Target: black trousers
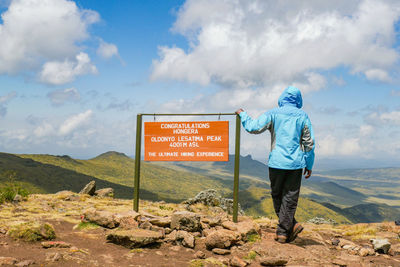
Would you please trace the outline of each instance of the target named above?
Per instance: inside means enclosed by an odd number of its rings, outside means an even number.
[[[275,212],[279,219],[279,223],[277,229],[277,235],[281,235],[288,236],[291,232],[293,227],[297,222],[294,216],[296,211],[300,190],[302,175],[302,169],[294,170],[285,170],[281,169],[269,168],[269,176],[271,184],[271,193],[273,201]]]

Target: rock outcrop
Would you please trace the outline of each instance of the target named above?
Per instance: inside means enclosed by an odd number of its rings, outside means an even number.
[[[95,208],[91,208],[87,210],[86,210],[83,215],[83,221],[95,223],[96,224],[110,229],[118,227],[120,223],[120,219],[117,219],[115,214],[109,211],[105,211],[97,210]]]
[[[370,242],[371,242],[373,246],[375,251],[379,253],[386,254],[388,254],[389,250],[391,246],[391,243],[386,239],[371,239]]]
[[[112,188],[105,188],[97,190],[94,193],[95,196],[102,197],[109,197],[113,198],[114,196],[114,189]]]
[[[186,204],[186,208],[190,211],[190,205],[194,205],[195,204],[200,203],[207,206],[214,207],[220,207],[221,209],[229,214],[233,214],[233,200],[231,199],[224,198],[219,195],[216,190],[212,189],[208,189],[200,192],[193,198],[191,198],[183,202],[183,204]],[[239,214],[244,214],[244,212],[241,208],[239,203]]]
[[[183,211],[181,212],[176,212],[172,214],[171,221],[170,226],[171,224],[171,229],[182,230],[190,232],[196,232],[201,231],[202,227],[200,221],[200,217],[198,214],[190,212]]]
[[[118,229],[108,234],[106,238],[110,242],[129,248],[136,248],[141,247],[158,242],[158,241],[164,237],[161,233],[149,230],[139,229],[123,230]]]
[[[78,193],[81,194],[87,194],[91,196],[93,196],[96,190],[96,185],[95,181],[92,181],[85,185],[85,187]]]

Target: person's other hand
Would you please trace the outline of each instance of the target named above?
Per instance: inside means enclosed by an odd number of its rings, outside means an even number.
[[[312,170],[308,170],[306,167],[304,170],[305,179],[307,179],[311,176],[312,172]]]
[[[244,111],[241,107],[240,109],[238,109],[235,113],[239,115],[240,113]]]

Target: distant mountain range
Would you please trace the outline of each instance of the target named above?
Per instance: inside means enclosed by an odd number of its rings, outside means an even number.
[[[389,220],[400,217],[400,198],[398,194],[400,190],[400,169],[366,169],[317,172],[309,180],[303,180],[302,192],[297,213],[299,220],[307,220],[317,216],[336,220],[338,222],[367,222]],[[33,193],[54,193],[61,190],[79,191],[83,186],[91,180],[95,180],[99,187],[114,187],[116,197],[125,198],[132,198],[133,192],[134,168],[134,160],[124,154],[116,152],[108,152],[88,160],[82,160],[74,159],[68,156],[36,155],[27,154],[19,155],[0,153],[0,174],[7,170],[14,170],[17,174],[17,179]],[[232,155],[229,162],[142,162],[141,175],[141,199],[164,200],[168,202],[178,202],[194,196],[200,191],[211,188],[215,189],[225,196],[232,196],[234,163]],[[269,188],[268,169],[267,165],[255,160],[250,156],[240,158],[240,195],[239,200],[246,213],[255,216],[275,216],[272,207]],[[8,178],[0,176],[0,183]]]

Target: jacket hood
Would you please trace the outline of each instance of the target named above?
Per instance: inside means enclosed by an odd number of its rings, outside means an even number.
[[[286,88],[279,98],[278,103],[279,107],[281,107],[287,105],[294,106],[298,108],[301,108],[303,104],[302,102],[302,98],[301,93],[299,89],[293,86],[290,86]]]

